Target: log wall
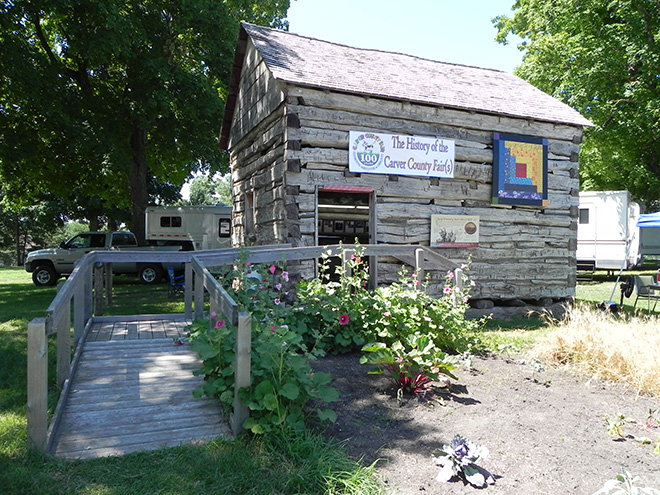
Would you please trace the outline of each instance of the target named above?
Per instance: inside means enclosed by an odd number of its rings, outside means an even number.
[[[258,56],[253,56],[243,71],[244,85],[239,97],[250,101],[241,105],[242,113],[233,117],[241,131],[232,132],[231,157],[235,213],[233,242],[257,244],[288,242],[295,246],[315,245],[317,224],[317,187],[325,185],[370,186],[376,193],[377,242],[381,243],[429,245],[432,214],[478,215],[480,219],[480,246],[472,249],[440,249],[440,253],[459,262],[471,261],[471,275],[476,284],[472,293],[474,298],[502,300],[539,300],[545,298],[564,299],[575,295],[575,260],[578,195],[578,156],[582,133],[581,127],[395,101],[289,85],[283,88],[275,81],[266,81],[268,74]],[[455,141],[455,178],[448,179],[349,173],[348,168],[349,130],[441,137]],[[543,208],[491,204],[494,132],[546,138],[548,142],[548,206]],[[394,260],[379,260],[379,280],[394,280],[400,267]],[[445,273],[433,273],[431,283],[440,289]],[[249,231],[250,215],[256,227]]]

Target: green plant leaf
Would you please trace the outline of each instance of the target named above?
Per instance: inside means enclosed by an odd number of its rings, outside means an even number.
[[[336,412],[330,409],[323,409],[325,410],[320,410],[316,413],[321,421],[329,421],[333,423],[335,423],[337,418],[337,416]]]
[[[263,397],[262,402],[265,408],[270,411],[274,411],[277,410],[278,406],[278,400],[277,396],[273,393],[268,393],[270,394],[267,394]]]
[[[288,382],[279,390],[279,394],[287,398],[287,399],[294,400],[298,398],[300,394],[300,388],[293,383]]]

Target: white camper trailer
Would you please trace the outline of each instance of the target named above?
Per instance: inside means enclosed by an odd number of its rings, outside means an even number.
[[[632,201],[627,191],[588,191],[579,193],[579,207],[576,256],[578,269],[601,269],[614,270],[623,268],[627,269],[637,265],[641,262],[640,239],[639,229],[635,226],[640,213],[640,207],[636,202]]]
[[[219,249],[231,247],[231,225],[232,207],[225,205],[212,206],[148,207],[146,211],[146,240],[151,244],[169,244],[182,245],[187,250]]]

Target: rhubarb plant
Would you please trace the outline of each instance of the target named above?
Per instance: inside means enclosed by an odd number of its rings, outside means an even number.
[[[417,396],[425,395],[433,381],[437,381],[442,374],[455,379],[457,378],[450,372],[458,367],[457,359],[439,350],[428,336],[415,333],[395,342],[390,346],[382,342],[376,342],[365,345],[362,349],[364,354],[360,360],[361,364],[375,365],[377,367],[368,372],[372,374],[384,374],[397,386],[397,397],[400,401],[404,393],[408,392]]]
[[[433,453],[433,457],[436,463],[441,469],[435,480],[442,482],[447,482],[455,478],[463,478],[472,485],[478,488],[482,488],[489,484],[495,484],[495,479],[491,473],[476,464],[481,459],[485,459],[488,455],[488,448],[476,445],[459,435],[456,435],[449,444],[445,444],[442,448]]]

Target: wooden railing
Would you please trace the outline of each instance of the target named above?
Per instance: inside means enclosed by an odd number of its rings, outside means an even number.
[[[87,332],[95,316],[101,316],[104,306],[112,302],[112,263],[118,262],[183,263],[185,275],[184,314],[187,319],[203,317],[205,293],[209,294],[209,313],[221,314],[237,328],[235,372],[235,391],[231,426],[234,433],[240,432],[249,412],[237,396],[239,388],[250,386],[251,346],[251,316],[239,308],[208,268],[234,264],[241,254],[239,249],[232,248],[198,252],[119,252],[105,251],[88,253],[76,266],[47,310],[46,317],[33,319],[28,325],[28,375],[27,398],[28,447],[44,452],[50,452],[52,439],[68,397],[70,378],[75,373]],[[410,245],[361,245],[363,254],[370,257],[387,256],[402,260],[414,266],[417,274],[422,280],[427,262],[437,269],[456,272],[454,280],[461,285],[462,279],[460,266],[426,247]],[[254,264],[318,259],[325,253],[335,256],[343,255],[346,263],[355,249],[354,245],[301,247],[293,248],[289,245],[271,245],[247,248],[247,261]],[[56,382],[62,389],[50,426],[48,424],[48,335],[56,334],[57,373]],[[374,287],[377,283],[377,263],[370,263],[370,281]],[[71,337],[72,327],[74,337],[72,346]],[[73,327],[70,319],[73,312]]]

